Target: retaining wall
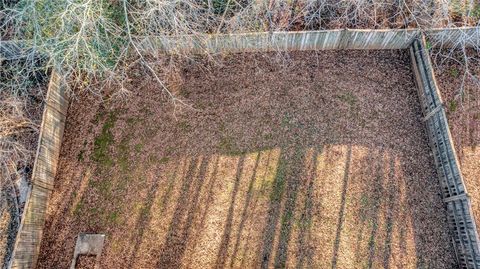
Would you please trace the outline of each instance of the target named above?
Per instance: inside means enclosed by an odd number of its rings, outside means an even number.
[[[442,196],[447,209],[447,218],[455,249],[460,268],[480,268],[479,238],[472,212],[469,197],[461,174],[460,167],[451,136],[445,111],[441,96],[436,81],[426,46],[425,37],[421,36],[414,41],[410,49],[412,58],[412,63],[416,77],[420,101],[422,108],[431,147],[434,154],[434,159],[442,191]]]
[[[479,268],[478,237],[472,216],[468,196],[463,183],[448,127],[445,113],[441,106],[441,99],[435,81],[428,54],[424,49],[426,45],[424,38],[418,39],[420,31],[416,29],[410,30],[346,30],[324,31],[260,33],[229,35],[212,35],[193,38],[187,37],[172,38],[148,37],[140,40],[139,48],[145,51],[156,52],[160,51],[181,53],[250,52],[280,50],[372,49],[410,49],[420,91],[420,97],[433,150],[448,213],[448,218],[458,259],[464,268]],[[32,177],[32,188],[26,204],[10,264],[11,268],[34,268],[38,258],[48,200],[53,189],[68,105],[67,93],[59,75],[53,72],[48,90],[39,139],[39,144]],[[12,54],[3,52],[12,50],[5,42],[0,44],[0,56]]]

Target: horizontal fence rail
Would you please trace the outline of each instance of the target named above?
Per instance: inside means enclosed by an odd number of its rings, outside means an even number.
[[[39,137],[39,141],[31,180],[32,187],[28,196],[18,233],[16,239],[11,261],[10,262],[10,268],[34,268],[37,260],[40,248],[49,197],[53,190],[54,181],[60,152],[65,123],[68,104],[66,89],[60,76],[56,73],[52,72],[51,79],[49,84]]]
[[[442,195],[447,211],[447,218],[455,249],[460,268],[480,268],[479,238],[475,223],[471,209],[470,199],[466,190],[450,132],[446,115],[439,90],[437,86],[428,53],[425,38],[422,36],[414,41],[410,49],[412,58],[412,62],[418,86],[420,99],[430,143],[434,154],[434,159],[442,191]]]

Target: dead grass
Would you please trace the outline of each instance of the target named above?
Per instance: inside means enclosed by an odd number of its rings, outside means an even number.
[[[133,93],[127,100],[92,104],[92,95],[80,96],[70,108],[55,187],[49,206],[38,268],[68,267],[77,234],[81,232],[106,233],[107,237],[101,263],[104,268],[250,268],[254,267],[375,268],[455,268],[443,204],[424,130],[407,52],[393,51],[332,51],[313,53],[231,55],[219,60],[216,66],[200,58],[185,62],[176,79],[169,82],[195,109],[175,109],[147,73],[139,69],[128,87]]]

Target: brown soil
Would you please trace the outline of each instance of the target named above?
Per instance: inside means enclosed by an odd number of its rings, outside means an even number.
[[[455,268],[455,263],[438,183],[424,130],[408,53],[404,51],[333,51],[313,53],[231,55],[219,60],[215,66],[203,59],[193,60],[169,75],[169,87],[195,108],[174,107],[147,72],[140,68],[133,70],[129,88],[133,93],[124,101],[95,102],[91,97],[79,96],[70,107],[54,193],[49,204],[38,268],[67,268],[72,255],[76,237],[81,232],[103,233],[107,235],[101,263],[103,268],[241,268],[264,267],[365,268]]]
[[[95,268],[96,256],[90,255],[80,255],[77,259],[77,261],[75,265],[75,269],[93,269]]]
[[[446,107],[448,120],[454,144],[461,166],[462,174],[469,194],[470,194],[473,209],[478,229],[480,222],[480,137],[480,83],[468,76],[464,84],[464,91],[465,93],[463,97],[458,96],[462,84],[463,76],[465,70],[463,66],[457,62],[451,61],[447,61],[436,68],[435,72],[444,103]],[[480,79],[480,56],[479,54],[471,60],[470,70],[473,75]],[[473,51],[469,51],[469,56],[472,56]]]

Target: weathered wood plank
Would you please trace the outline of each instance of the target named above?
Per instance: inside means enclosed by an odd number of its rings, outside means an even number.
[[[48,89],[47,96],[46,105],[44,109],[40,131],[38,147],[32,175],[32,187],[28,196],[15,244],[10,264],[10,268],[34,268],[39,254],[48,201],[53,188],[54,179],[56,171],[64,129],[68,103],[67,98],[67,94],[61,80],[60,76],[53,72]]]

